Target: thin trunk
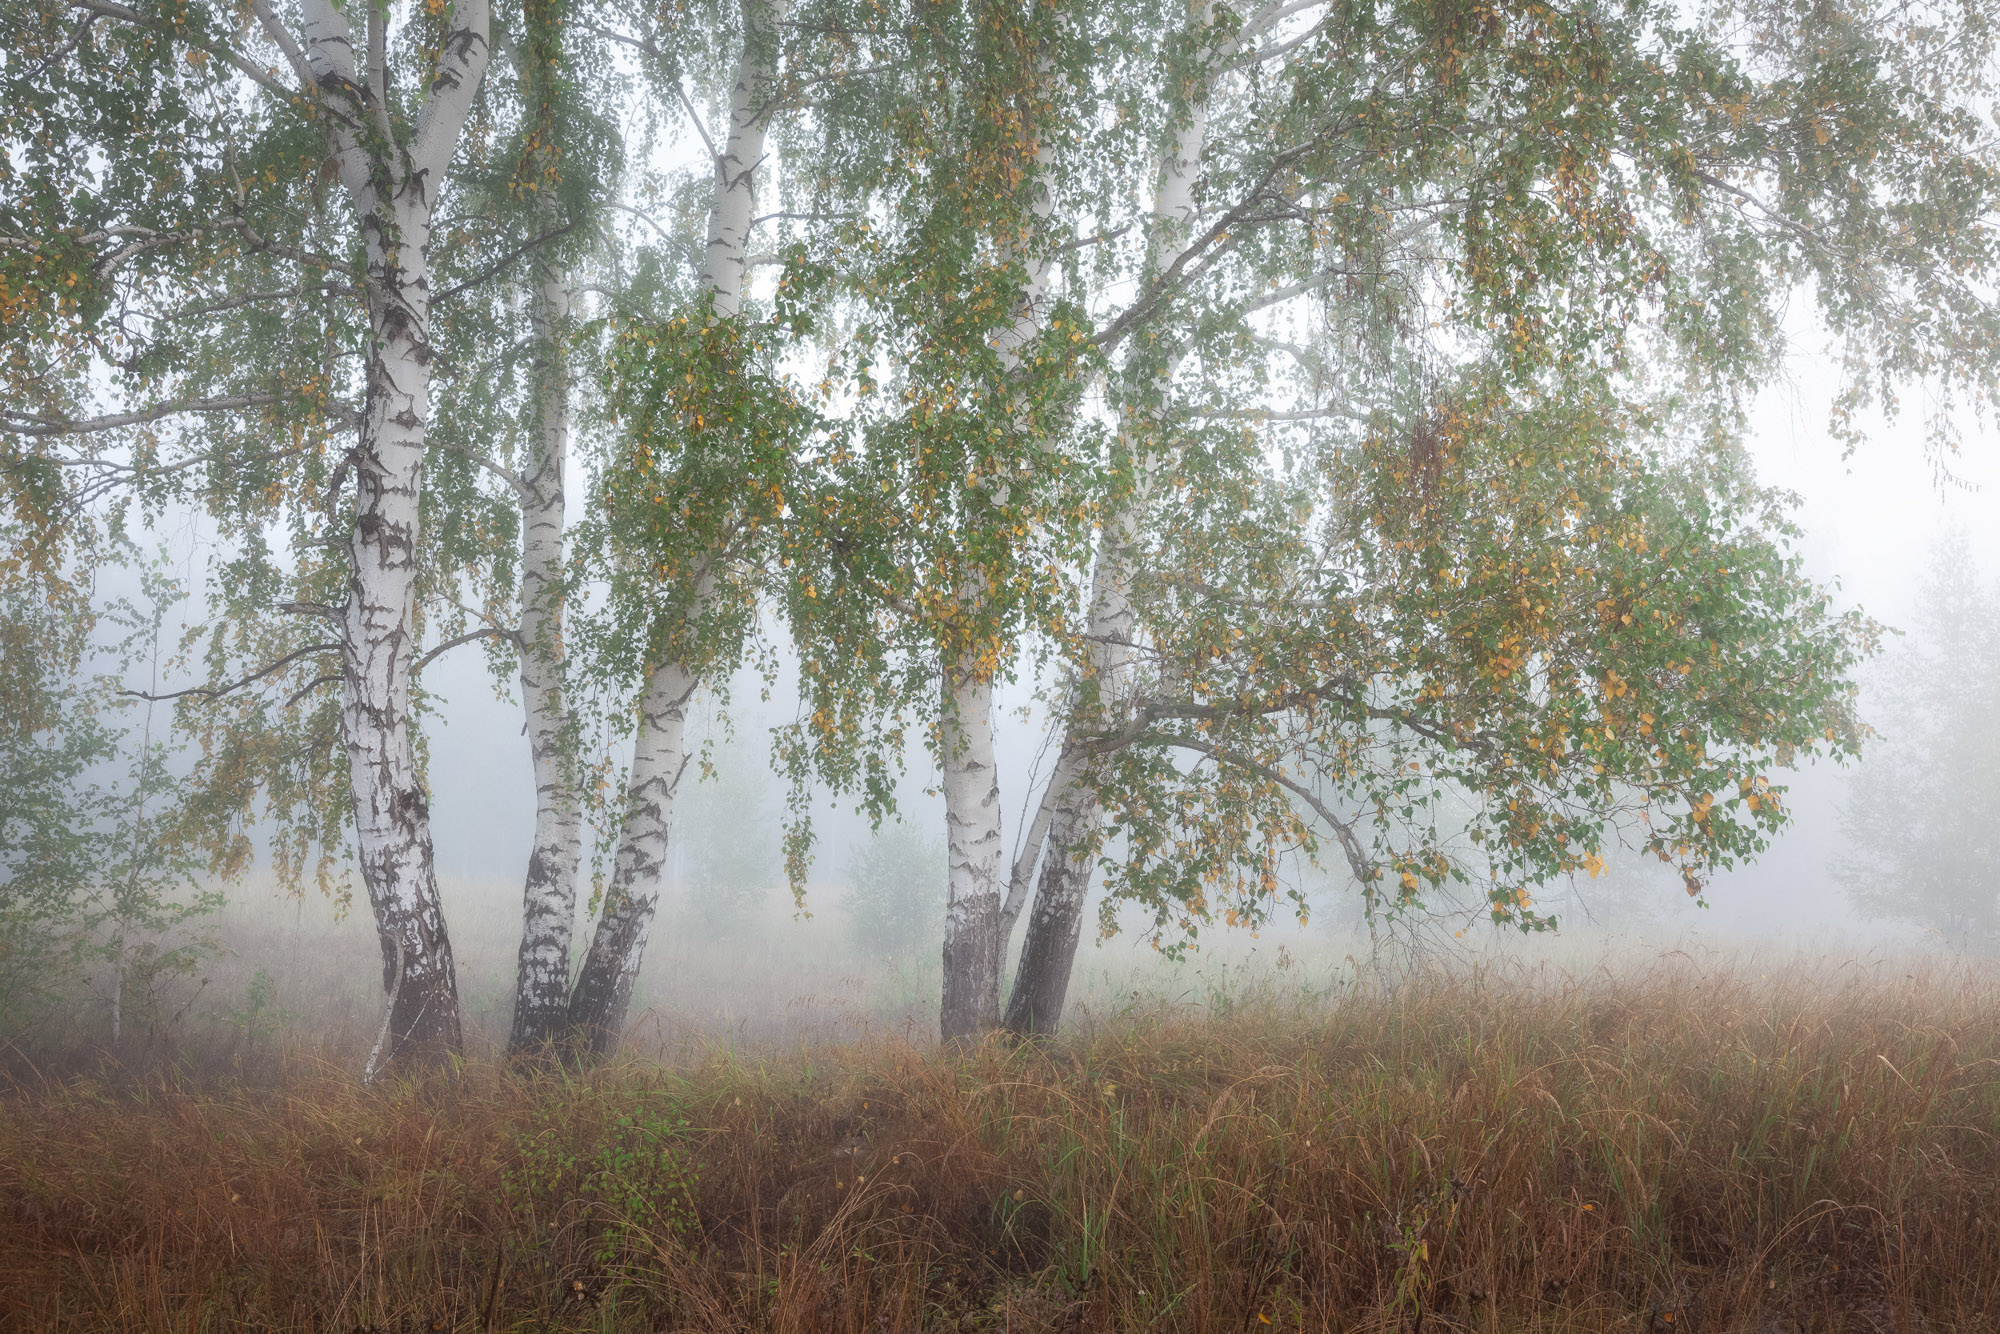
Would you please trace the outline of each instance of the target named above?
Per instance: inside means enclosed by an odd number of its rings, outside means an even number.
[[[1001,646],[974,644],[960,649],[941,671],[940,741],[948,852],[948,901],[943,957],[940,1032],[946,1042],[970,1041],[999,1024],[1000,985],[1006,934],[1003,917],[1006,868],[998,784],[991,679]],[[1019,257],[1026,276],[1012,324],[997,338],[996,349],[1004,373],[1018,372],[1025,350],[1040,333],[1040,309],[1054,270],[1048,254],[1032,251]],[[977,572],[963,579],[957,591],[964,624],[978,625],[991,587],[986,578]],[[1038,181],[1028,209],[1033,220],[1046,222],[1055,204],[1044,180]],[[1055,149],[1046,139],[1036,144],[1036,167],[1043,173],[1053,164]],[[1022,421],[1015,427],[1023,436],[1032,428]]]
[[[534,296],[536,417],[533,454],[524,478],[519,648],[521,685],[537,796],[535,832],[523,890],[523,920],[510,1051],[532,1051],[558,1038],[568,1018],[570,957],[578,872],[582,854],[582,811],[569,757],[570,721],[563,683],[564,517],[570,374],[561,342],[561,324],[567,313],[568,293],[561,273],[544,268]]]
[[[1102,831],[1102,808],[1088,784],[1089,757],[1079,735],[1117,715],[1130,692],[1136,618],[1130,596],[1133,548],[1160,459],[1149,444],[1154,432],[1151,416],[1166,399],[1181,357],[1170,351],[1152,368],[1147,389],[1155,402],[1128,409],[1121,416],[1120,439],[1131,467],[1132,487],[1106,517],[1093,574],[1087,673],[1097,688],[1087,707],[1073,700],[1060,757],[1012,872],[1009,900],[1002,914],[1004,951],[1039,860],[1041,874],[1007,1012],[1006,1027],[1023,1035],[1052,1032],[1059,1026]],[[1207,91],[1199,89],[1163,160],[1155,196],[1150,265],[1157,271],[1171,260],[1195,215],[1194,190],[1199,176],[1207,123]],[[1210,22],[1210,0],[1190,0],[1189,23],[1198,30]],[[1261,13],[1245,30],[1265,21]]]
[[[699,682],[679,664],[667,664],[650,674],[641,704],[638,739],[626,797],[621,838],[601,916],[568,1006],[569,1041],[601,1056],[615,1050],[622,1035],[634,983],[656,911],[660,882],[678,789],[687,764],[684,733],[687,708]]]
[[[599,1054],[611,1053],[622,1035],[631,994],[657,908],[659,885],[681,772],[685,766],[684,721],[688,702],[700,682],[684,664],[670,661],[657,664],[649,674],[613,882],[568,1006],[569,1041]],[[785,0],[744,0],[744,44],[732,90],[728,133],[715,163],[715,181],[700,286],[710,297],[715,318],[728,319],[738,314],[748,262],[757,169],[764,159],[766,130],[773,107],[778,31],[786,12]],[[708,601],[705,576],[690,614],[701,617]]]
[[[972,1040],[996,1024],[999,1016],[1000,943],[999,920],[1003,866],[1001,810],[994,750],[991,677],[963,659],[947,676],[941,706],[942,781],[948,831],[948,903],[943,950],[943,986],[940,1015],[941,1036],[947,1041]]]
[[[1049,830],[1047,848],[1006,1013],[1005,1026],[1013,1033],[1028,1036],[1053,1032],[1059,1024],[1081,934],[1084,911],[1096,864],[1096,842],[1103,813],[1090,787],[1075,784],[1057,808]]]

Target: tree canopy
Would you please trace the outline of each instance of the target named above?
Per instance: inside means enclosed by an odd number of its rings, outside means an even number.
[[[212,552],[193,680],[158,689],[196,758],[180,817],[218,874],[241,870],[262,822],[282,873],[336,887],[356,867],[381,935],[387,1060],[458,1043],[453,959],[432,868],[420,674],[440,654],[477,643],[520,693],[539,813],[525,887],[514,1046],[615,1043],[655,912],[695,696],[783,645],[799,662],[799,719],[775,738],[793,789],[786,864],[803,888],[815,785],[885,814],[915,745],[939,764],[947,812],[946,1036],[1002,1023],[1003,966],[1018,916],[1030,916],[1011,1027],[1053,1027],[1092,876],[1104,878],[1103,925],[1137,902],[1163,948],[1277,908],[1286,857],[1328,857],[1376,912],[1416,912],[1446,882],[1475,886],[1496,923],[1544,927],[1534,890],[1630,840],[1701,890],[1711,872],[1756,854],[1785,818],[1783,768],[1860,745],[1851,683],[1874,631],[1801,574],[1785,499],[1759,487],[1742,455],[1743,406],[1780,364],[1790,303],[1810,299],[1846,361],[1839,425],[1920,386],[1947,447],[1951,404],[1994,392],[1994,164],[1982,117],[1993,56],[1984,11],[1607,0],[1565,10],[1534,1],[744,0],[739,4],[464,0],[426,7],[6,0],[17,43],[0,66],[0,296],[9,567],[60,582],[104,525],[197,514]],[[994,688],[1028,671],[1046,683],[1054,760],[1009,857],[999,816]],[[593,818],[607,865],[587,950],[571,942]]]

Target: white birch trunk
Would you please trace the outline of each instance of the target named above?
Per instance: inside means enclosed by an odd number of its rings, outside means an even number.
[[[1089,760],[1080,734],[1117,717],[1128,701],[1135,648],[1135,616],[1131,596],[1134,544],[1160,462],[1150,445],[1156,413],[1166,400],[1181,357],[1170,351],[1150,377],[1151,403],[1128,406],[1121,415],[1120,437],[1133,474],[1130,492],[1106,516],[1093,569],[1087,673],[1097,687],[1093,701],[1073,700],[1062,749],[1013,870],[1002,918],[1002,951],[1010,938],[1039,861],[1042,872],[1005,1019],[1009,1029],[1024,1034],[1053,1032],[1060,1021],[1102,833],[1103,811],[1087,781]],[[1155,196],[1149,267],[1156,272],[1168,265],[1186,238],[1195,217],[1194,191],[1200,172],[1208,119],[1207,88],[1198,90],[1162,161]],[[1190,26],[1205,27],[1213,13],[1209,0],[1191,0]]]
[[[941,1037],[948,1042],[970,1041],[999,1023],[1005,854],[995,755],[992,680],[999,663],[999,647],[974,644],[947,660],[941,673],[940,742],[948,853],[947,912],[942,954]],[[1019,368],[1024,350],[1038,334],[1040,310],[1053,268],[1048,256],[1034,253],[1023,260],[1025,279],[1016,318],[996,343],[1002,369],[1011,374]],[[974,571],[962,581],[958,595],[964,624],[979,625],[989,584]],[[1048,218],[1054,203],[1043,184],[1029,208],[1037,223]],[[1055,150],[1045,141],[1037,146],[1037,168],[1048,168]]]
[[[632,989],[656,913],[659,887],[685,755],[684,714],[699,681],[686,665],[670,661],[654,665],[646,687],[614,877],[568,1008],[572,1039],[603,1055],[615,1049],[624,1028]],[[754,217],[756,173],[764,158],[766,132],[774,100],[778,31],[786,13],[785,0],[743,0],[744,43],[732,89],[728,131],[715,164],[715,183],[700,283],[718,319],[738,315],[749,258],[749,235]],[[709,603],[709,582],[704,576],[689,613],[699,619]]]
[[[678,789],[686,768],[685,727],[687,708],[700,682],[679,664],[667,664],[650,673],[642,698],[634,759],[627,788],[621,837],[600,919],[569,1003],[570,1040],[600,1054],[610,1054],[622,1036],[632,991],[656,911]]]
[[[348,19],[327,0],[304,0],[304,71],[321,93],[335,168],[354,208],[365,249],[371,341],[366,364],[366,394],[355,453],[356,506],[347,601],[339,616],[344,680],[343,717],[360,863],[383,949],[384,991],[394,991],[387,1018],[385,1064],[460,1047],[460,1022],[453,958],[436,885],[427,799],[417,770],[410,720],[419,542],[419,504],[430,389],[428,238],[436,195],[488,59],[488,15],[486,0],[459,0],[432,87],[407,146],[395,142],[386,101],[385,14],[370,8],[369,64],[359,82]],[[399,955],[404,961],[400,987],[391,978]]]
[[[523,891],[523,919],[510,1050],[531,1051],[559,1037],[568,1019],[570,957],[578,872],[582,855],[582,811],[570,760],[570,718],[563,682],[565,483],[568,439],[569,371],[561,338],[569,297],[562,275],[544,266],[534,296],[533,316],[536,340],[534,445],[521,496],[522,538],[519,642],[520,678],[537,799],[536,823]]]
[[[946,812],[948,860],[948,902],[943,947],[943,977],[940,1016],[941,1035],[945,1041],[971,1040],[997,1023],[1000,962],[999,910],[1001,905],[1003,862],[1000,800],[995,761],[991,674],[968,655],[947,671],[943,685],[940,725],[942,783]]]

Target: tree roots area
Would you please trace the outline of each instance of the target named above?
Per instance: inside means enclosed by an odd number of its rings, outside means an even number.
[[[1222,1013],[1133,1007],[1043,1044],[939,1049],[893,1039],[570,1067],[474,1062],[365,1087],[346,1066],[296,1053],[281,1075],[251,1079],[190,1068],[138,1078],[18,1075],[0,1097],[0,1327],[9,1330],[648,1331],[1258,1331],[1263,1330],[1968,1331],[2000,1329],[2000,987],[1989,979],[1775,974],[1688,971],[1537,982],[1422,978],[1336,1002],[1244,1004]]]

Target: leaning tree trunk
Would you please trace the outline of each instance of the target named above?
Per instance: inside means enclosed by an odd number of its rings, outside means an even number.
[[[1085,907],[1096,864],[1096,842],[1103,815],[1094,793],[1087,785],[1073,785],[1053,815],[1035,895],[1005,1017],[1005,1028],[1024,1037],[1053,1032],[1059,1026],[1081,933]]]
[[[683,734],[686,708],[699,680],[687,666],[670,660],[656,665],[649,675],[613,880],[568,1007],[569,1044],[604,1055],[614,1050],[624,1029],[632,991],[657,908],[659,885],[685,753]],[[764,156],[765,135],[774,102],[777,30],[785,15],[785,0],[744,0],[744,43],[732,92],[728,134],[718,158],[700,286],[711,298],[714,317],[725,320],[738,314],[748,261],[757,169]],[[705,575],[694,596],[691,617],[703,616],[711,597]]]
[[[1081,733],[1102,726],[1126,701],[1134,651],[1135,618],[1130,596],[1133,545],[1159,460],[1149,443],[1156,431],[1147,417],[1164,406],[1180,357],[1168,350],[1147,377],[1154,402],[1125,410],[1120,430],[1132,475],[1132,487],[1107,516],[1093,573],[1088,673],[1097,687],[1087,708],[1073,703],[1060,756],[1014,869],[1001,926],[1009,938],[1039,858],[1043,866],[1006,1016],[1007,1028],[1024,1035],[1053,1032],[1060,1024],[1102,830],[1102,809],[1089,785],[1089,755]],[[1198,89],[1162,163],[1155,199],[1149,266],[1157,273],[1170,263],[1195,215],[1194,188],[1199,175],[1207,122],[1206,89]],[[1190,0],[1189,23],[1198,31],[1210,22],[1210,0]]]
[[[523,924],[518,956],[516,997],[509,1048],[516,1053],[537,1049],[559,1037],[568,1021],[571,939],[582,844],[582,811],[570,754],[572,739],[563,679],[564,517],[570,374],[560,339],[569,296],[561,274],[544,266],[535,294],[533,316],[537,344],[534,371],[535,413],[532,457],[522,479],[522,552],[519,639],[520,678],[537,796],[536,825],[523,889]]]
[[[668,664],[650,674],[641,705],[639,730],[625,804],[621,837],[599,922],[567,1008],[568,1042],[602,1056],[615,1050],[624,1028],[633,987],[656,912],[660,882],[676,798],[687,763],[684,735],[687,708],[699,681],[679,664]]]
[[[303,49],[265,7],[255,10],[266,31],[326,104],[321,113],[334,170],[353,206],[365,253],[371,338],[365,362],[366,394],[353,460],[356,491],[346,606],[337,613],[344,679],[343,718],[360,865],[378,929],[389,1010],[368,1073],[424,1055],[456,1052],[462,1043],[454,964],[436,883],[427,798],[417,768],[410,719],[415,642],[422,464],[427,438],[431,360],[428,249],[432,210],[488,59],[488,10],[485,0],[459,0],[412,134],[400,139],[391,123],[386,10],[366,10],[366,61],[358,68],[349,18],[328,0],[302,0]]]

